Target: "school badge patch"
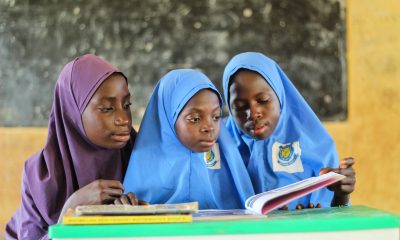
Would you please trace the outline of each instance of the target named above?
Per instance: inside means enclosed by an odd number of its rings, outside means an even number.
[[[304,171],[301,159],[301,152],[299,140],[291,143],[283,143],[275,142],[272,147],[272,157],[273,171],[282,171],[290,173],[300,172]]]
[[[221,168],[220,158],[220,154],[219,147],[218,143],[215,143],[210,151],[204,153],[204,160],[207,168],[209,169],[216,170]]]

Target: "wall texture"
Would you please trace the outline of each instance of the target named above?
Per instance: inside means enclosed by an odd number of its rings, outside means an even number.
[[[348,120],[344,122],[330,122],[325,125],[336,141],[340,157],[352,156],[356,158],[357,183],[356,190],[352,195],[352,204],[361,204],[394,212],[400,214],[400,187],[398,175],[400,171],[400,126],[399,122],[400,112],[400,43],[400,2],[391,0],[348,0],[347,5],[347,30],[348,95]],[[19,204],[19,188],[23,161],[30,155],[41,148],[44,144],[46,136],[46,129],[40,128],[0,128],[0,181],[3,185],[0,189],[0,204],[2,208],[0,218],[1,230]]]

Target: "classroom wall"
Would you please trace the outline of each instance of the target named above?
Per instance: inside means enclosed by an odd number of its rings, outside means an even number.
[[[347,121],[323,123],[336,141],[340,157],[351,156],[356,158],[357,183],[356,190],[352,195],[352,204],[361,204],[386,210],[400,214],[400,184],[397,176],[400,171],[400,126],[399,122],[400,110],[400,37],[399,27],[400,23],[400,1],[390,0],[347,0],[347,49],[349,110]],[[19,204],[19,193],[21,173],[24,160],[44,145],[47,132],[45,128],[0,128],[0,181],[2,186],[0,190],[0,228],[4,229],[6,223]]]
[[[325,123],[328,130],[333,136],[337,143],[339,152],[342,157],[351,155],[356,158],[357,183],[356,190],[352,197],[353,204],[362,204],[383,209],[400,214],[400,183],[398,175],[400,171],[400,66],[400,1],[388,0],[380,1],[376,0],[370,1],[350,0],[346,2],[348,7],[347,18],[347,55],[349,87],[348,85],[349,105],[348,121],[341,123]]]

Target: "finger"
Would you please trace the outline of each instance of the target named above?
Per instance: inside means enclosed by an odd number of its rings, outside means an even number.
[[[143,200],[138,200],[139,205],[151,205],[149,203]]]
[[[131,205],[129,200],[127,196],[126,195],[122,195],[120,198],[121,201],[123,205]]]
[[[139,205],[138,199],[136,197],[134,193],[130,192],[129,191],[128,196],[129,200],[131,205]]]
[[[106,194],[110,196],[116,197],[120,197],[123,193],[123,190],[122,189],[110,188],[106,188],[102,190],[102,193]]]
[[[288,210],[288,205],[285,205],[280,208],[277,210]]]
[[[354,191],[355,183],[355,179],[347,178],[345,178],[345,179],[341,181],[331,185],[327,187],[330,191],[334,191],[336,193],[344,193],[348,194],[350,192]]]
[[[107,198],[102,198],[100,202],[102,203],[100,204],[108,204],[106,205],[110,204],[113,204],[118,198],[113,197],[109,197]]]
[[[349,158],[342,159],[340,162],[340,168],[348,168],[355,164],[355,160],[351,157],[347,157]]]
[[[297,204],[296,207],[297,211],[298,210],[304,209],[304,205],[300,204]]]
[[[124,191],[124,188],[121,182],[116,180],[101,180],[101,186],[103,186],[103,188],[108,188],[119,189],[123,191]]]
[[[104,191],[99,195],[99,202],[101,202],[103,204],[113,204],[115,200],[115,199],[119,199],[120,198],[122,194],[118,195],[114,194],[110,194]]]
[[[114,200],[114,205],[122,205],[122,204],[121,200],[117,198],[117,199]]]
[[[320,175],[326,174],[327,173],[335,169],[331,168],[322,168],[320,171]]]
[[[348,168],[340,169],[341,170],[337,173],[339,173],[346,176],[347,177],[355,177],[355,173],[356,174],[354,169],[351,167]]]
[[[353,192],[354,190],[354,185],[341,185],[335,192],[335,194],[343,195],[347,195]]]
[[[355,185],[356,181],[357,180],[353,177],[347,177],[340,181],[338,185]]]

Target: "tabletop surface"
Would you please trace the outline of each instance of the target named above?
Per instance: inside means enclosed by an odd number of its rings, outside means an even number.
[[[350,207],[343,207],[316,209],[309,209],[290,211],[276,211],[269,214],[264,218],[250,219],[241,219],[225,221],[203,221],[188,223],[146,224],[129,224],[107,225],[66,225],[60,224],[54,225],[49,228],[49,238],[56,238],[81,237],[111,237],[168,236],[216,235],[225,234],[242,234],[275,233],[308,232],[338,231],[353,230],[361,230],[391,228],[400,228],[400,216],[377,209],[371,208],[364,206],[352,206]]]

